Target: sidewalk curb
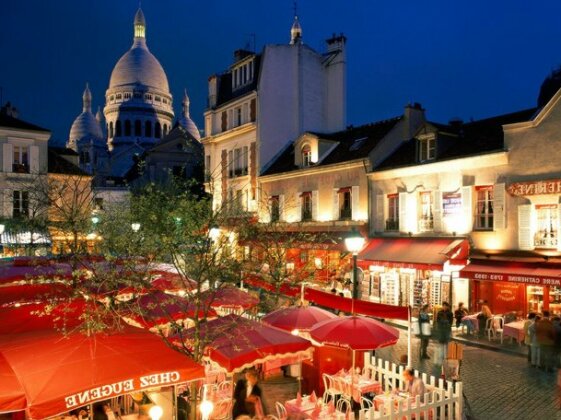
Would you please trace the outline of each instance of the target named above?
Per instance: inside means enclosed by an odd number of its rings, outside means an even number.
[[[526,354],[516,351],[509,349],[501,348],[483,343],[475,342],[458,337],[452,336],[452,340],[464,345],[472,347],[475,347],[487,350],[503,353],[514,356],[523,357],[527,357]],[[386,320],[385,323],[399,329],[408,330],[407,326],[406,326]]]

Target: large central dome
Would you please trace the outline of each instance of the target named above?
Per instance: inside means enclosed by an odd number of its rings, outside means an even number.
[[[125,53],[118,61],[112,72],[109,85],[109,89],[128,85],[141,85],[169,93],[169,87],[167,77],[162,66],[153,54],[149,50],[146,44],[145,33],[145,20],[142,12],[139,8],[134,20],[135,32],[134,42],[130,50]]]

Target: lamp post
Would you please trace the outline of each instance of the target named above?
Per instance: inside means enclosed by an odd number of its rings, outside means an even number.
[[[131,224],[131,227],[134,232],[138,232],[141,226],[140,223],[139,223],[136,222]]]
[[[364,237],[354,228],[352,230],[345,239],[345,245],[348,251],[352,253],[353,257],[353,291],[352,295],[353,299],[358,299],[358,281],[357,258],[358,252],[363,248],[365,241]]]

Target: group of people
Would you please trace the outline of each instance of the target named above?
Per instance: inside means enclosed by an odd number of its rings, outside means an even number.
[[[437,313],[432,329],[430,325],[430,308],[428,304],[423,305],[420,311],[418,319],[419,321],[419,336],[421,340],[420,351],[420,359],[426,359],[430,358],[427,352],[430,338],[434,338],[437,343],[436,349],[438,353],[435,357],[435,363],[441,365],[444,360],[447,345],[451,339],[451,334],[454,317],[448,302],[443,302],[442,307]]]
[[[544,310],[540,315],[533,312],[529,314],[524,324],[525,338],[525,343],[528,348],[528,362],[531,366],[541,368],[552,373],[556,368],[561,367],[561,318],[558,316],[551,318],[549,311]]]

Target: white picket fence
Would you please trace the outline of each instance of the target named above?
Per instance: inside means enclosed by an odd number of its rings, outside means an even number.
[[[426,387],[426,392],[423,403],[418,395],[414,401],[406,399],[397,404],[392,402],[384,404],[382,410],[376,411],[374,407],[370,409],[361,410],[359,420],[390,420],[417,419],[461,420],[463,411],[463,402],[462,383],[448,381],[415,371],[415,376],[422,379]],[[365,369],[370,370],[370,376],[382,384],[382,391],[403,390],[404,384],[402,374],[405,368],[381,359],[365,354]]]

